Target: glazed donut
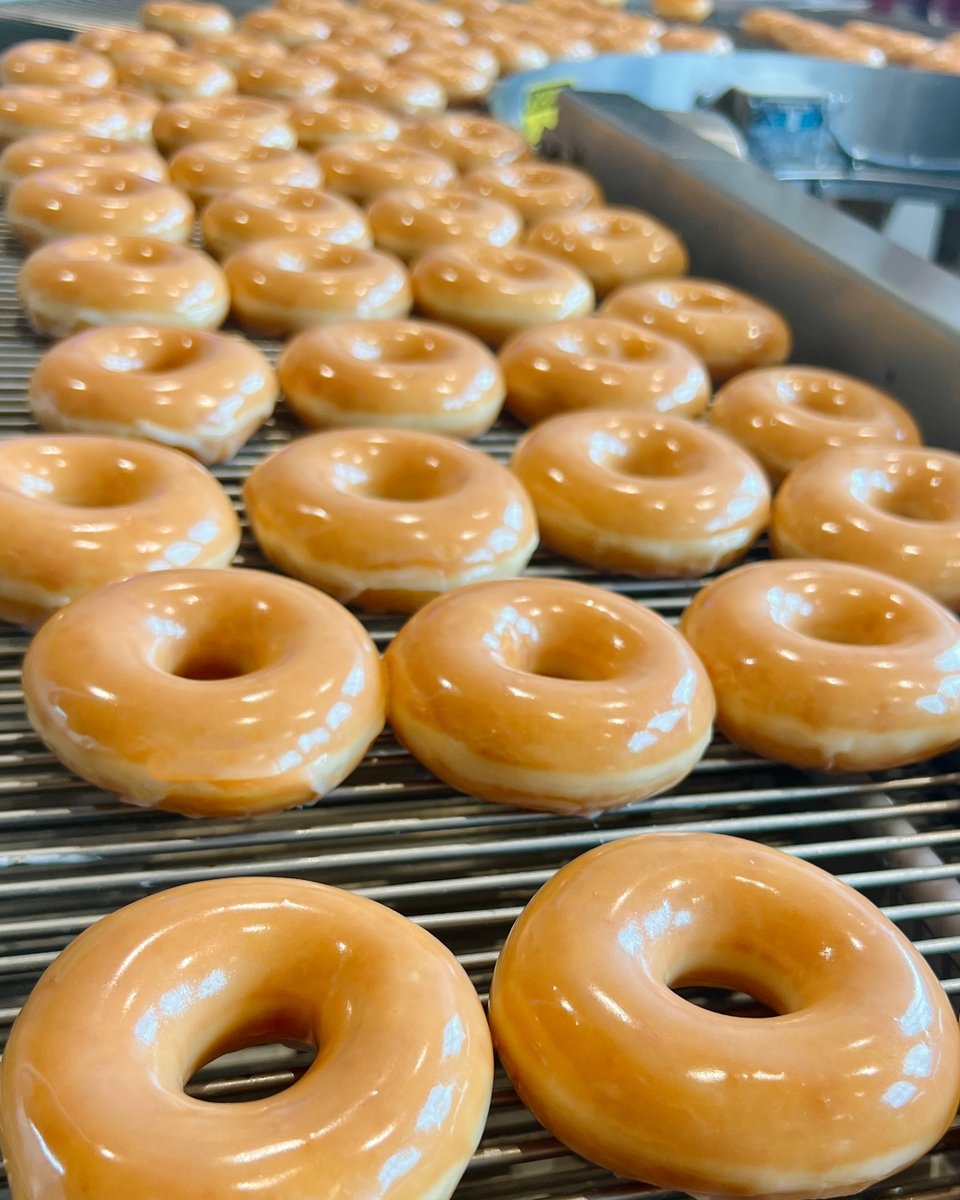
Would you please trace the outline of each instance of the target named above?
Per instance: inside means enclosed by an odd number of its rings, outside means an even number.
[[[485,48],[469,45],[445,50],[436,48],[415,50],[404,56],[402,62],[405,69],[423,74],[438,80],[446,92],[448,103],[457,104],[475,103],[488,95],[499,74],[499,62],[495,55]]]
[[[373,53],[381,60],[393,60],[410,50],[410,36],[398,28],[365,32],[353,29],[352,25],[339,28],[336,32],[336,44],[351,53]]]
[[[960,622],[936,601],[893,577],[846,563],[786,560],[749,565],[725,574],[702,590],[685,612],[680,627],[709,672],[718,699],[717,725],[729,739],[755,753],[800,767],[828,771],[878,771],[921,760],[960,745],[960,693],[957,688],[956,649],[960,639]]]
[[[366,217],[358,207],[343,197],[316,189],[279,186],[244,187],[217,197],[205,208],[202,219],[202,231],[205,246],[216,258],[223,259],[249,243],[280,237],[299,237],[333,244],[371,247],[372,241]]]
[[[717,834],[643,833],[595,849],[561,869],[528,905],[509,935],[496,967],[489,1001],[496,1049],[519,1095],[541,1123],[576,1153],[625,1177],[642,1179],[661,1188],[717,1197],[769,1196],[771,1200],[848,1195],[905,1166],[937,1141],[955,1113],[960,1074],[957,1024],[941,986],[921,955],[872,903],[820,868],[763,845]],[[691,984],[746,990],[782,1015],[782,1019],[750,1020],[698,1008],[673,990]],[[699,1131],[691,1144],[689,1120]]]
[[[0,79],[5,85],[30,84],[59,87],[81,87],[95,90],[116,86],[116,73],[110,60],[95,52],[63,41],[43,40],[31,40],[16,44],[0,56]]]
[[[166,182],[147,179],[115,168],[108,164],[91,168],[63,167],[30,174],[14,185],[7,200],[6,213],[10,229],[20,241],[30,248],[58,238],[82,233],[104,233],[152,237],[183,244],[192,236],[195,212],[193,204],[186,195]]]
[[[109,96],[85,89],[62,89],[34,86],[0,87],[0,145],[5,146],[20,139],[46,132],[70,132],[120,140],[142,140],[135,137],[127,111],[111,92]]]
[[[685,246],[674,233],[645,213],[630,209],[600,207],[547,217],[537,222],[529,232],[525,244],[531,249],[563,258],[579,268],[590,278],[598,296],[603,297],[618,287],[653,278],[671,278],[687,274],[689,260]]]
[[[365,72],[376,73],[386,68],[386,61],[381,55],[369,50],[348,48],[335,41],[324,43],[308,43],[296,49],[293,56],[296,60],[327,68],[339,74]]]
[[[402,24],[421,22],[440,28],[444,26],[455,27],[463,26],[464,20],[463,14],[455,8],[428,0],[366,0],[364,7],[385,14]]]
[[[76,45],[99,54],[113,62],[118,58],[133,53],[164,51],[176,49],[177,44],[171,36],[163,32],[138,30],[123,26],[107,27],[100,26],[79,31],[72,40]]]
[[[515,36],[496,30],[490,30],[474,38],[474,44],[491,51],[497,58],[502,76],[508,76],[522,72],[542,69],[550,64],[551,59],[545,48],[531,37]]]
[[[332,1172],[354,1196],[375,1196],[387,1178],[390,1200],[447,1200],[481,1136],[491,1093],[493,1062],[487,1021],[473,986],[448,949],[414,923],[368,899],[314,882],[293,879],[235,878],[190,884],[138,901],[88,928],[47,970],[16,1021],[3,1062],[0,1125],[14,1187],[24,1200],[44,1194],[56,1174],[41,1146],[55,1146],[67,1178],[88,1178],[97,1196],[142,1196],[149,1185],[171,1195],[188,1179],[238,1197],[258,1189],[269,1161],[272,1200],[301,1198]],[[222,1107],[185,1097],[182,1080],[226,1049],[271,1039],[304,1041],[324,1047],[303,1078],[281,1094],[247,1105]],[[155,1135],[144,1142],[128,1118],[137,1111]],[[84,1041],[67,1059],[63,1035],[69,1027]],[[105,1088],[90,1091],[95,1052],[104,1058],[97,1072]],[[221,1148],[214,1162],[202,1157],[212,1139]],[[53,1089],[63,1102],[49,1102]]]
[[[701,360],[682,343],[611,318],[600,317],[549,324],[520,333],[505,344],[499,355],[507,386],[509,410],[528,426],[565,411],[588,408],[628,410],[640,414],[697,417],[704,412],[711,395],[710,378]]]
[[[447,784],[483,799],[547,811],[588,816],[644,799],[671,786],[689,774],[709,743],[714,706],[709,681],[692,651],[660,616],[629,599],[576,582],[527,578],[474,584],[435,601],[407,622],[386,651],[389,721],[396,735],[422,763]]]
[[[243,141],[258,145],[283,149],[296,149],[297,137],[290,124],[288,112],[283,106],[248,97],[231,96],[184,101],[164,105],[157,114],[153,124],[153,134],[162,153],[169,156],[191,143]]]
[[[398,188],[415,188],[434,189],[447,187],[458,179],[457,170],[449,160],[412,145],[388,140],[384,141],[362,141],[329,145],[318,152],[316,160],[329,187],[359,202],[368,202],[380,195]]]
[[[328,68],[310,64],[295,58],[284,57],[280,59],[254,59],[241,64],[236,71],[237,89],[242,94],[286,102],[295,101],[316,96],[323,96],[333,91],[339,76]]]
[[[336,92],[340,98],[374,105],[405,117],[423,119],[443,112],[447,106],[447,96],[441,84],[431,76],[392,66],[373,76],[346,73],[341,78]]]
[[[504,396],[503,377],[495,358],[476,340],[449,327],[414,321],[359,321],[306,330],[287,344],[277,365],[286,404],[304,424],[316,427],[401,427],[470,439],[491,429],[500,412]]]
[[[34,173],[69,166],[77,169],[106,167],[145,179],[165,182],[168,177],[166,165],[162,158],[143,144],[68,132],[37,134],[10,144],[0,155],[0,186],[9,187]]]
[[[659,40],[666,31],[661,21],[629,14],[610,14],[605,15],[602,22],[595,27],[591,34],[591,40],[599,53],[624,53],[654,55],[659,52],[660,44]]]
[[[552,28],[545,25],[529,30],[553,61],[587,61],[596,57],[597,49],[593,42],[588,38],[573,32],[566,31],[562,28]]]
[[[284,337],[315,325],[353,319],[396,318],[408,315],[412,301],[409,275],[401,263],[390,255],[356,246],[335,245],[301,237],[271,239],[245,245],[229,257],[223,266],[231,291],[233,316],[241,325],[263,335]]]
[[[534,502],[544,545],[562,555],[606,571],[653,578],[694,578],[717,571],[741,559],[767,525],[771,494],[761,467],[733,441],[691,421],[637,413],[600,410],[568,413],[540,424],[519,441],[510,464]]]
[[[184,566],[224,567],[232,560],[240,542],[240,526],[226,493],[202,467],[175,451],[104,437],[34,435],[0,441],[0,516],[5,528],[0,550],[0,619],[32,627],[73,600],[104,585],[133,575]]]
[[[378,652],[360,623],[335,602],[301,583],[256,571],[187,569],[137,576],[78,600],[49,620],[31,643],[22,672],[27,713],[37,734],[70,771],[133,804],[176,811],[189,816],[237,816],[292,808],[324,796],[351,772],[384,725],[384,687]]]
[[[489,165],[504,165],[530,156],[529,146],[523,137],[509,126],[486,117],[465,113],[453,112],[421,122],[404,136],[432,152],[447,157],[460,171],[468,171]]]
[[[41,335],[59,339],[87,327],[137,321],[202,329],[217,328],[229,310],[229,292],[222,270],[202,252],[153,238],[101,234],[65,238],[41,247],[29,256],[21,269],[18,285],[22,308],[33,328]]]
[[[242,20],[242,29],[246,35],[256,37],[265,37],[279,43],[289,50],[316,41],[326,41],[332,32],[328,20],[317,17],[286,12],[271,8],[264,8],[247,14]]]
[[[372,105],[333,99],[317,98],[292,104],[290,111],[290,122],[303,149],[314,151],[333,145],[366,141],[383,142],[395,140],[400,132],[400,125],[395,116]]]
[[[388,191],[370,205],[368,216],[376,243],[409,263],[437,246],[475,242],[497,247],[511,245],[519,239],[523,229],[521,216],[507,204],[453,187],[444,189],[415,189]]]
[[[661,52],[691,52],[718,55],[731,53],[735,50],[734,42],[727,34],[719,30],[675,26],[665,31],[659,40],[659,48]]]
[[[586,207],[602,204],[603,198],[597,185],[589,176],[575,168],[560,164],[518,162],[474,171],[464,176],[463,186],[483,196],[505,201],[517,209],[528,223],[532,224],[544,217],[573,212]]]
[[[117,67],[120,85],[152,96],[165,102],[221,96],[235,93],[237,89],[234,73],[217,61],[203,58],[188,51],[168,51],[127,56],[121,59]]]
[[[918,69],[926,71],[956,75],[960,74],[960,46],[948,40],[944,43],[940,44],[932,50],[916,59],[913,65]]]
[[[230,459],[272,413],[278,394],[277,376],[261,352],[239,337],[172,327],[126,325],[92,329],[73,335],[47,352],[39,361],[29,382],[28,399],[34,418],[46,430],[121,436],[172,446],[210,464]]]
[[[635,324],[684,342],[703,359],[716,383],[752,368],[785,361],[791,350],[791,331],[779,313],[748,294],[724,285],[700,279],[652,281],[617,289],[603,304],[603,313]]]
[[[153,123],[161,107],[160,101],[139,91],[119,89],[103,90],[98,95],[113,102],[119,106],[126,120],[126,130],[123,136],[126,140],[152,143],[152,133]]]
[[[195,38],[191,40],[188,47],[190,51],[205,59],[217,61],[236,74],[240,67],[252,61],[266,61],[285,60],[288,52],[280,43],[264,38],[251,37],[241,34],[232,33]]]
[[[921,447],[852,446],[820,452],[794,468],[778,492],[771,525],[771,543],[780,557],[829,559],[855,563],[898,577],[933,596],[950,609],[960,610],[960,455]]]
[[[762,464],[775,485],[795,466],[823,449],[867,443],[919,445],[922,435],[910,414],[891,396],[858,379],[830,370],[793,365],[747,372],[717,391],[709,422],[743,444]]]
[[[936,41],[923,35],[872,22],[855,20],[846,22],[842,28],[842,32],[879,49],[891,64],[911,64],[918,58],[935,49],[937,45]]]
[[[246,186],[278,186],[304,188],[319,188],[323,181],[318,165],[307,155],[298,151],[237,140],[188,143],[175,153],[169,163],[171,180],[185,191],[200,209],[213,198]]]
[[[712,13],[714,9],[713,0],[652,0],[652,10],[656,17],[669,21],[675,21],[699,24],[706,20]]]
[[[537,527],[532,507],[517,479],[489,456],[448,438],[402,429],[338,429],[298,439],[253,469],[244,487],[244,502],[255,536],[266,557],[278,567],[345,602],[368,611],[411,612],[438,595],[473,581],[519,575],[537,547]]]
[[[470,243],[463,246],[440,247],[425,254],[414,266],[411,277],[417,309],[426,316],[456,325],[497,346],[508,336],[528,328],[586,315],[594,309],[594,295],[589,280],[580,272],[553,258],[508,246],[502,248]]]
[[[214,3],[182,2],[184,0],[151,0],[140,9],[140,19],[143,29],[165,33],[178,41],[185,41],[195,37],[229,33],[233,31],[234,21],[228,10],[220,4]]]

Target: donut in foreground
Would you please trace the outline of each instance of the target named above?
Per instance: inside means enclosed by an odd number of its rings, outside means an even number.
[[[384,724],[384,691],[381,664],[373,642],[356,619],[329,598],[300,583],[252,570],[185,570],[142,575],[83,597],[51,619],[33,639],[24,663],[23,682],[28,715],[38,734],[71,771],[137,805],[170,809],[190,816],[241,815],[294,807],[326,794],[355,767]]]
[[[398,737],[423,764],[451,786],[485,799],[542,810],[590,815],[648,797],[677,783],[691,771],[709,744],[715,703],[705,671],[687,643],[657,614],[624,597],[577,582],[525,578],[474,584],[431,602],[404,626],[386,652],[390,723]]]
[[[489,1012],[498,1053],[521,1098],[548,1129],[579,1154],[621,1175],[702,1197],[826,1198],[856,1192],[917,1160],[950,1126],[960,1094],[960,1037],[954,1015],[932,971],[903,935],[870,902],[822,870],[771,848],[718,834],[658,833],[624,839],[585,854],[563,869],[533,898],[510,933],[495,970]],[[671,990],[692,985],[743,989],[778,1014],[758,1021],[700,1009]]]
[[[17,1200],[95,1195],[101,1200],[167,1195],[193,1200],[258,1192],[269,1171],[272,1200],[388,1195],[391,1200],[448,1200],[479,1140],[491,1096],[492,1051],[483,1009],[465,973],[445,946],[410,921],[371,900],[316,883],[292,879],[237,878],[185,885],[131,904],[88,928],[47,969],[17,1020],[3,1059],[0,1135]],[[300,1080],[275,1095],[238,1105],[213,1104],[185,1093],[184,1084],[202,1065],[232,1049],[273,1040],[311,1042],[320,1052]]]
[[[822,561],[779,560],[745,566],[719,577],[697,595],[682,617],[681,630],[705,664],[717,696],[717,726],[731,740],[759,754],[800,767],[840,771],[876,771],[918,761],[960,745],[960,621],[930,597],[895,578],[858,566]]]

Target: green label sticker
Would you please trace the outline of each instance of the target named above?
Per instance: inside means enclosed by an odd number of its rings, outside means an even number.
[[[534,147],[538,146],[545,131],[555,128],[558,120],[559,96],[561,92],[574,86],[571,80],[552,79],[541,83],[531,85],[526,89],[521,117],[521,129],[527,141]]]

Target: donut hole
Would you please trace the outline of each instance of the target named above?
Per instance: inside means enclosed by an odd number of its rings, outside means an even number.
[[[672,985],[671,990],[681,999],[698,1008],[734,1017],[756,1019],[784,1015],[785,1010],[766,995],[762,998],[756,994],[759,990],[752,982],[746,980],[734,986],[719,986],[709,983],[703,984],[693,981]]]
[[[361,332],[350,342],[350,357],[359,362],[375,362],[387,365],[420,364],[427,360],[435,361],[437,354],[442,353],[444,346],[439,336],[425,330],[407,329],[397,331],[386,336],[379,336],[373,332],[366,336]]]
[[[797,405],[815,414],[836,419],[860,422],[871,421],[876,418],[875,406],[862,394],[839,382],[797,378],[788,378],[777,386],[778,398],[787,403]]]
[[[204,338],[186,330],[170,329],[148,334],[140,337],[132,336],[122,341],[111,337],[98,351],[98,363],[105,370],[120,374],[139,372],[149,374],[165,374],[185,369],[197,363],[206,355],[206,344]]]
[[[589,436],[588,454],[591,461],[600,467],[637,478],[674,478],[688,474],[701,465],[701,454],[667,430],[655,428],[644,435],[628,437],[605,431],[597,431]]]
[[[850,491],[854,498],[892,516],[903,520],[926,523],[957,522],[960,518],[960,486],[946,487],[942,472],[935,468],[899,476],[882,469],[857,468],[850,475]]]
[[[0,461],[0,483],[33,500],[79,509],[99,509],[131,506],[149,498],[156,489],[156,477],[154,471],[130,458],[105,459],[100,451],[95,456],[79,449],[74,453],[64,453],[61,447],[52,446],[48,449],[41,448],[30,460],[12,464]]]
[[[577,682],[601,682],[615,677],[618,673],[613,662],[587,656],[575,645],[556,644],[543,647],[532,655],[527,665],[528,673],[547,678]]]
[[[283,1093],[300,1079],[316,1061],[317,1047],[305,1037],[301,1022],[279,1018],[273,1021],[268,1017],[258,1028],[238,1032],[229,1039],[226,1048],[220,1046],[209,1051],[184,1083],[184,1091],[193,1099],[211,1103],[240,1103],[263,1100]]]
[[[887,594],[871,593],[863,588],[836,589],[828,593],[817,590],[807,595],[802,589],[770,588],[766,596],[768,610],[775,623],[814,640],[838,645],[859,646],[893,645],[908,638],[914,633],[913,622],[907,610],[894,593]]]
[[[682,292],[661,291],[658,300],[669,307],[689,309],[710,314],[727,315],[737,311],[737,306],[730,297],[721,292],[695,287],[690,287]]]
[[[252,674],[263,666],[261,656],[254,652],[248,643],[219,639],[211,629],[209,637],[193,637],[175,656],[167,667],[168,673],[179,678],[201,682],[213,682],[243,677]]]
[[[461,472],[455,464],[433,453],[412,457],[408,449],[388,444],[382,444],[374,447],[362,463],[338,463],[334,473],[334,485],[340,490],[372,500],[390,503],[413,504],[432,501],[451,495],[460,487],[462,480]]]

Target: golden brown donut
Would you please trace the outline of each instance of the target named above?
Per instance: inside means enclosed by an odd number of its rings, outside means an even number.
[[[283,149],[295,149],[297,137],[290,123],[288,111],[283,106],[251,97],[228,96],[175,102],[165,105],[157,113],[153,126],[153,134],[161,151],[169,156],[188,145],[199,142],[245,141],[258,145]]]
[[[252,59],[240,65],[236,72],[238,93],[285,102],[290,102],[330,94],[338,81],[338,74],[327,68],[311,64],[295,58],[286,57],[281,59]]]
[[[542,45],[552,61],[586,61],[596,57],[597,48],[589,38],[575,32],[566,31],[561,27],[545,26],[531,30],[538,44]]]
[[[38,39],[17,43],[0,56],[0,79],[4,85],[30,84],[60,87],[81,87],[95,90],[116,86],[116,73],[109,59],[91,50],[62,41],[44,40]]]
[[[621,286],[653,278],[670,278],[687,274],[689,259],[685,246],[676,234],[647,214],[629,208],[591,207],[572,213],[565,213],[543,218],[531,228],[525,242],[529,248],[563,258],[579,268],[590,278],[599,298]]]
[[[123,56],[133,53],[173,50],[177,45],[176,41],[168,34],[158,31],[144,31],[121,26],[98,26],[78,32],[72,40],[76,45],[95,52],[114,62],[118,56]]]
[[[62,89],[34,86],[0,87],[0,145],[5,146],[19,139],[46,132],[67,132],[123,140],[142,140],[135,136],[126,108],[115,96],[82,89]]]
[[[758,563],[726,573],[698,594],[682,618],[681,629],[708,670],[718,699],[717,725],[728,738],[753,752],[800,767],[830,771],[878,771],[922,760],[960,745],[960,703],[956,663],[960,622],[936,601],[902,581],[863,567],[834,562],[785,560]]]
[[[692,278],[646,282],[618,289],[603,303],[603,313],[682,341],[703,359],[717,383],[749,369],[785,361],[791,350],[791,332],[779,313],[746,293],[712,281]]]
[[[371,201],[384,193],[400,188],[443,189],[458,180],[458,171],[448,159],[412,145],[395,141],[360,141],[326,146],[318,152],[316,159],[328,187],[362,203]]]
[[[120,235],[147,236],[182,244],[189,240],[193,231],[195,212],[193,204],[185,194],[166,182],[147,179],[107,165],[89,168],[67,166],[30,174],[15,184],[7,198],[6,215],[12,232],[22,243],[31,248],[61,237],[87,233],[110,233]]]
[[[695,422],[634,412],[593,410],[569,413],[541,422],[517,444],[510,465],[534,501],[543,543],[556,552],[603,570],[651,578],[697,577],[717,571],[741,559],[766,527],[770,509],[770,490],[761,467],[733,441]]]
[[[585,275],[553,258],[516,248],[466,244],[440,247],[424,255],[415,265],[411,276],[417,309],[424,315],[462,327],[492,345],[499,345],[505,338],[524,329],[587,315],[595,307],[592,286]]]
[[[473,44],[489,50],[495,55],[499,63],[501,75],[507,76],[524,71],[538,70],[549,65],[551,59],[545,48],[531,37],[523,36],[514,36],[497,29],[490,29],[474,36]]]
[[[376,199],[369,208],[368,217],[377,245],[409,263],[437,246],[475,242],[493,246],[513,245],[523,232],[523,222],[519,214],[507,204],[471,193],[456,187],[443,189],[411,189],[390,191]]]
[[[572,212],[603,203],[603,197],[598,186],[592,178],[575,168],[560,164],[518,162],[474,171],[464,176],[463,186],[481,195],[505,201],[517,209],[528,223],[532,224],[544,217]]]
[[[960,456],[948,452],[913,446],[854,445],[819,452],[793,469],[777,493],[771,526],[771,542],[778,557],[822,558],[860,564],[904,580],[956,611],[960,610]]]
[[[499,121],[473,113],[451,112],[444,115],[423,121],[404,133],[405,140],[411,140],[431,151],[447,158],[461,171],[468,171],[490,165],[502,165],[529,157],[530,149],[524,138],[515,130]]]
[[[234,21],[229,11],[222,5],[214,3],[185,2],[181,0],[150,0],[140,8],[140,21],[145,30],[164,32],[178,41],[186,41],[192,37],[231,33],[234,27]]]
[[[661,21],[632,14],[607,13],[591,32],[591,40],[599,53],[628,53],[648,55],[655,55],[660,49],[660,39],[667,30]]]
[[[264,146],[238,139],[233,141],[192,142],[184,146],[174,154],[169,163],[171,180],[188,194],[200,209],[215,197],[246,186],[276,186],[318,188],[324,181],[317,165],[307,154],[277,146]]]
[[[247,244],[266,239],[290,236],[335,244],[368,247],[373,243],[367,220],[361,209],[345,198],[319,189],[266,185],[241,188],[216,197],[204,210],[201,224],[205,247],[218,259],[223,259]]]
[[[478,583],[438,599],[410,619],[387,649],[388,717],[395,734],[436,776],[462,791],[492,801],[569,814],[592,815],[649,797],[675,784],[690,772],[709,744],[714,706],[707,675],[687,644],[660,616],[627,598],[580,583],[532,578]]]
[[[495,460],[450,438],[402,429],[336,429],[298,439],[256,467],[244,485],[244,502],[257,540],[267,557],[284,571],[308,582],[342,601],[369,611],[410,612],[440,594],[474,581],[520,574],[538,545],[534,512],[520,484]]]
[[[272,413],[279,392],[276,375],[261,352],[238,336],[156,325],[117,325],[83,331],[54,346],[40,359],[30,379],[28,399],[33,417],[46,430],[112,435],[149,441],[183,450],[209,465],[231,458]]]
[[[732,39],[725,33],[720,30],[675,26],[666,30],[659,40],[660,52],[690,52],[711,54],[715,55],[732,53],[735,48]]]
[[[367,632],[344,608],[304,584],[257,571],[184,569],[136,576],[79,600],[49,620],[31,644],[24,666],[23,683],[28,715],[36,732],[70,770],[130,803],[198,816],[239,816],[291,808],[324,796],[351,772],[384,725],[384,691],[379,655]]]
[[[403,68],[438,80],[446,93],[448,102],[452,104],[464,104],[475,103],[488,95],[499,74],[499,61],[493,53],[485,48],[468,46],[445,49],[414,49],[402,58]]]
[[[793,365],[747,372],[718,391],[710,415],[711,423],[741,443],[762,463],[773,483],[779,483],[794,466],[825,448],[867,443],[919,445],[922,436],[912,416],[890,395],[858,379],[831,370]]]
[[[313,151],[337,144],[366,141],[383,142],[396,140],[402,127],[395,115],[372,105],[336,99],[315,98],[293,104],[290,110],[290,122],[303,149]]]
[[[911,65],[917,58],[934,50],[937,44],[935,40],[923,35],[879,24],[875,22],[854,20],[846,22],[842,28],[842,32],[879,48],[890,63]]]
[[[227,282],[219,266],[201,252],[153,238],[101,234],[65,238],[41,247],[29,256],[21,269],[18,286],[22,308],[33,328],[43,336],[61,338],[88,327],[137,321],[212,330],[222,323],[230,306]]]
[[[8,187],[34,173],[69,166],[83,168],[109,167],[116,171],[158,181],[166,181],[168,177],[166,164],[156,152],[139,143],[122,141],[69,132],[53,132],[33,135],[10,144],[0,155],[0,185]]]
[[[668,21],[678,21],[693,24],[699,24],[706,20],[712,13],[714,8],[713,0],[652,0],[652,10],[655,16]]]
[[[387,1178],[390,1200],[447,1200],[480,1139],[491,1094],[493,1067],[489,1030],[473,985],[447,948],[411,921],[360,896],[305,880],[245,877],[189,884],[136,902],[89,928],[49,967],[18,1018],[3,1065],[0,1127],[19,1197],[39,1196],[57,1175],[42,1147],[57,1145],[67,1181],[86,1177],[100,1200],[141,1195],[148,1178],[166,1195],[186,1179],[199,1178],[198,1162],[212,1139],[221,1147],[217,1162],[205,1166],[221,1195],[246,1195],[260,1188],[266,1160],[274,1173],[273,1200],[303,1197],[331,1172],[357,1196],[375,1196]],[[280,1094],[245,1106],[209,1104],[185,1097],[181,1080],[227,1049],[262,1040],[292,1040],[324,1046],[302,1079]],[[84,1042],[69,1060],[77,1070],[66,1077],[62,1034],[69,1026]],[[103,1088],[90,1088],[93,1046],[103,1057]],[[127,1120],[130,1110],[141,1113],[152,1134],[144,1143]]]
[[[263,61],[281,60],[286,58],[287,51],[280,43],[264,38],[253,37],[242,34],[232,33],[193,38],[190,42],[187,49],[201,57],[219,62],[236,74],[239,68],[252,60]]]
[[[126,118],[127,127],[124,136],[127,140],[146,142],[152,144],[153,139],[152,134],[153,123],[161,107],[160,101],[139,91],[118,88],[101,90],[98,94],[118,105]]]
[[[404,265],[388,254],[355,246],[334,245],[302,237],[268,239],[241,247],[223,265],[232,296],[232,314],[241,325],[267,336],[287,336],[307,328],[345,320],[406,317],[412,304],[410,279]]]
[[[434,77],[392,66],[374,76],[368,76],[362,73],[343,74],[337,88],[339,98],[375,105],[406,118],[426,118],[443,112],[447,106],[447,96],[441,84]]]
[[[373,53],[381,60],[393,60],[410,50],[411,38],[399,28],[389,28],[385,30],[366,31],[353,29],[351,21],[351,27],[341,27],[335,32],[336,43],[352,54],[361,53]],[[358,74],[362,75],[365,68],[361,68]]]
[[[234,73],[214,59],[207,59],[188,51],[179,50],[131,55],[121,59],[117,67],[120,85],[150,95],[164,102],[222,96],[235,93],[237,89]]]
[[[912,65],[921,70],[939,73],[952,74],[960,74],[960,47],[948,40],[927,53],[919,56]]]
[[[955,1112],[960,1075],[957,1024],[941,986],[921,955],[872,903],[823,870],[770,847],[713,833],[655,833],[617,840],[569,863],[537,894],[516,923],[498,960],[489,999],[495,1046],[518,1093],[543,1125],[578,1154],[622,1176],[701,1196],[829,1197],[854,1193],[914,1161],[938,1139]],[[780,1017],[753,1021],[698,1007],[673,990],[690,984],[746,990]],[[691,1143],[689,1121],[702,1130]]]
[[[440,27],[446,26],[458,27],[464,24],[463,13],[453,7],[434,2],[434,0],[371,0],[365,0],[363,7],[388,15],[397,23],[402,25],[418,21]]]
[[[497,420],[504,398],[504,380],[496,359],[481,343],[461,332],[434,323],[394,320],[347,322],[306,330],[286,345],[277,366],[286,404],[304,424],[315,427],[400,427],[470,439],[485,433]]]
[[[265,37],[278,42],[289,50],[314,41],[324,41],[330,36],[331,30],[330,23],[323,18],[286,12],[271,8],[264,8],[247,14],[240,23],[243,31],[247,36]]]
[[[382,56],[370,50],[344,47],[338,41],[307,43],[299,47],[292,54],[296,60],[328,68],[340,74],[369,72],[373,74],[386,68],[386,61]]]
[[[5,530],[0,549],[0,619],[33,627],[71,601],[106,584],[134,575],[185,566],[226,567],[234,556],[240,541],[240,525],[225,491],[202,467],[175,451],[107,437],[32,435],[0,442],[0,516]]]
[[[505,344],[499,354],[507,385],[509,410],[528,426],[566,411],[585,408],[616,409],[638,413],[695,418],[704,412],[711,395],[710,378],[702,361],[682,343],[612,318],[603,316],[548,324],[519,333]]]

